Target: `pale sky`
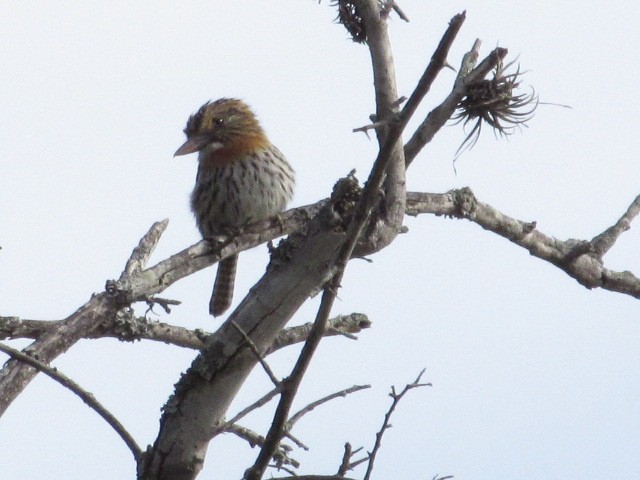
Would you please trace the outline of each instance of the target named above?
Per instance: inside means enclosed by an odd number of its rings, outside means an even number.
[[[0,314],[32,319],[61,319],[73,312],[120,273],[133,247],[155,220],[171,220],[152,260],[153,264],[200,240],[187,202],[197,170],[195,156],[173,158],[188,116],[205,101],[225,96],[242,97],[256,112],[274,144],[285,153],[298,174],[294,207],[327,198],[335,181],[355,168],[363,181],[375,157],[376,143],[351,130],[367,123],[374,106],[368,49],[350,42],[328,1],[209,1],[203,2],[5,2],[0,5],[0,61],[3,66],[0,199]],[[312,449],[292,455],[303,463],[299,473],[336,473],[345,441],[370,449],[389,404],[388,389],[412,381],[423,367],[432,387],[411,392],[399,405],[377,460],[374,478],[428,478],[447,474],[459,479],[640,479],[640,303],[631,296],[584,288],[555,267],[468,221],[423,216],[405,219],[409,230],[370,262],[352,261],[333,313],[367,312],[374,325],[355,342],[334,337],[323,342],[293,408],[354,384],[371,383],[374,388],[328,404],[307,415],[293,432]],[[556,237],[590,239],[616,221],[640,191],[637,145],[639,5],[635,3],[470,1],[436,2],[405,0],[399,3],[412,21],[407,24],[394,16],[390,24],[400,94],[409,96],[452,16],[466,9],[468,16],[448,59],[456,68],[477,37],[483,40],[481,57],[499,44],[520,60],[524,89],[534,87],[543,102],[569,104],[572,109],[541,105],[528,128],[506,140],[495,140],[490,131],[452,167],[453,156],[465,134],[460,126],[447,127],[416,159],[407,174],[410,191],[440,192],[468,185],[481,200]],[[3,478],[63,480],[135,478],[135,467],[130,452],[107,424],[70,392],[40,374],[0,420],[0,461]],[[79,343],[53,364],[92,393],[119,418],[143,448],[156,438],[160,408],[196,352],[150,342],[124,344],[112,339]],[[157,320],[212,331],[221,323],[206,313],[215,269],[207,269],[174,285],[162,295],[184,302]],[[212,442],[201,478],[239,478],[258,453],[228,434]],[[605,258],[606,267],[640,273],[640,223],[635,223]],[[234,306],[265,271],[267,247],[241,254]],[[443,70],[404,138],[449,91],[456,74]],[[235,413],[271,388],[263,372],[256,368],[229,412]],[[298,348],[278,352],[270,361],[277,374],[286,377],[297,357]],[[244,424],[265,434],[272,414],[272,404]],[[320,299],[314,298],[293,318],[291,325],[312,320]]]

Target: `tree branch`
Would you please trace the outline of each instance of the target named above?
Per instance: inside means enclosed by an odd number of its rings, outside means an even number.
[[[230,322],[233,327],[240,333],[243,339],[258,361],[269,378],[276,388],[279,388],[280,384],[280,380],[276,377],[271,368],[268,364],[264,358],[263,354],[259,351],[257,346],[253,342],[249,336],[242,329],[235,321],[231,320]]]
[[[640,299],[640,279],[628,271],[616,272],[605,268],[600,255],[590,241],[570,239],[563,241],[547,235],[536,229],[536,222],[528,222],[517,220],[502,213],[493,207],[477,200],[469,187],[451,191],[446,194],[408,193],[407,214],[414,215],[429,213],[467,219],[479,225],[484,229],[493,232],[526,249],[533,255],[550,263],[561,269],[588,289],[599,287],[608,290],[629,295]],[[637,197],[621,220],[624,225],[637,215],[639,201]],[[611,248],[620,233],[607,236],[607,250]]]
[[[393,123],[388,132],[377,131],[380,150],[351,220],[348,225],[345,240],[338,253],[332,278],[325,286],[320,306],[310,334],[289,377],[283,380],[281,397],[263,447],[254,464],[245,473],[244,478],[248,480],[259,480],[263,475],[270,459],[286,431],[286,423],[292,403],[306,370],[325,331],[328,318],[347,264],[370,216],[372,209],[376,205],[385,174],[388,173],[385,194],[394,199],[387,207],[396,211],[388,217],[393,223],[379,222],[375,229],[381,228],[387,231],[384,242],[375,242],[377,247],[388,243],[397,235],[404,213],[405,199],[404,164],[403,151],[398,141],[403,130],[413,110],[408,109],[408,115],[401,115],[399,119]],[[367,41],[372,59],[378,119],[384,119],[393,114],[392,108],[398,97],[395,82],[395,70],[386,27],[386,21],[381,16],[377,0],[361,0],[358,5],[367,34]],[[388,172],[387,167],[394,165]]]
[[[622,233],[630,229],[630,224],[640,212],[640,195],[638,195],[626,211],[615,224],[591,240],[591,244],[593,245],[594,253],[597,257],[602,258],[612,247]]]
[[[162,322],[153,321],[143,317],[117,315],[107,319],[94,330],[87,334],[86,339],[116,338],[122,341],[131,341],[146,340],[157,341],[172,345],[199,350],[205,346],[206,339],[211,333],[198,329],[192,330]],[[37,339],[47,331],[58,329],[63,321],[25,320],[15,317],[0,317],[0,340],[24,338]],[[340,315],[330,320],[324,336],[344,336],[351,339],[357,339],[356,334],[371,327],[371,323],[365,314],[353,313],[348,315]],[[284,347],[303,342],[307,339],[313,323],[309,323],[284,329],[278,334],[273,343],[267,350],[265,356]]]
[[[20,362],[24,363],[45,374],[63,386],[70,390],[75,394],[109,424],[122,439],[131,451],[136,462],[141,458],[142,451],[133,438],[116,417],[111,414],[101,403],[97,401],[93,394],[85,390],[67,376],[55,369],[30,356],[8,346],[0,343],[0,350]]]
[[[81,338],[85,337],[90,332],[97,327],[104,317],[110,314],[114,315],[117,309],[106,292],[94,296],[84,305],[60,324],[59,328],[54,331],[48,330],[29,346],[25,350],[31,355],[38,358],[42,363],[49,363],[59,355],[65,352]],[[15,360],[9,360],[0,372],[0,416],[4,413],[11,403],[24,389],[36,374],[38,370],[32,366]]]
[[[236,423],[245,416],[251,412],[263,406],[269,402],[273,398],[281,392],[281,386],[280,384],[259,399],[258,400],[242,410],[220,428],[219,431],[222,431],[227,425],[231,425]]]
[[[235,434],[237,436],[247,441],[252,448],[256,446],[263,447],[265,441],[264,437],[249,429],[235,424],[231,424],[224,427],[224,431]],[[274,453],[272,458],[278,467],[285,465],[290,465],[297,469],[300,465],[298,461],[290,457],[289,454],[293,448],[287,445],[280,444]]]
[[[420,383],[420,380],[425,371],[424,368],[413,383],[407,384],[399,394],[396,394],[395,387],[392,387],[389,395],[392,399],[392,403],[384,418],[383,424],[380,430],[376,435],[376,440],[373,448],[370,454],[366,472],[362,480],[369,480],[372,472],[377,454],[381,446],[382,438],[385,432],[390,426],[390,419],[395,409],[402,398],[409,390],[420,387],[432,385],[429,383]]]
[[[121,316],[132,317],[127,310],[133,302],[146,301],[180,279],[209,266],[221,259],[300,228],[307,222],[310,216],[318,213],[324,202],[313,205],[285,212],[277,219],[257,223],[213,253],[208,241],[202,241],[148,269],[142,269],[166,227],[167,221],[156,222],[140,241],[128,260],[118,281],[107,281],[105,292],[94,295],[89,301],[66,319],[61,321],[55,330],[49,329],[37,338],[28,348],[29,352],[48,364],[59,355],[65,352],[80,339],[90,336],[105,320],[116,318],[119,311]],[[0,416],[37,373],[36,369],[11,359],[0,372]]]
[[[346,208],[353,193],[348,189],[337,188],[332,197],[311,221],[307,221],[301,231],[291,235],[280,247],[272,252],[272,258],[267,271],[218,331],[209,337],[203,350],[177,384],[174,393],[164,407],[158,436],[153,446],[148,449],[139,465],[139,477],[146,479],[167,479],[178,480],[194,478],[201,469],[209,442],[223,422],[230,403],[257,361],[242,337],[230,322],[235,321],[253,342],[259,351],[265,351],[290,318],[312,293],[320,288],[333,273],[333,259],[344,238],[343,224],[351,209]],[[354,183],[352,179],[341,180],[340,185]]]
[[[119,304],[117,296],[108,291],[93,296],[88,302],[69,317],[61,322],[56,330],[49,330],[44,333],[26,349],[30,354],[45,364],[49,363],[59,355],[65,352],[80,339],[85,337],[91,332],[96,329],[105,318],[116,315],[116,313],[123,305]],[[38,370],[31,366],[11,359],[0,372],[0,417],[4,413],[13,400],[17,397],[36,374]],[[142,261],[146,261],[159,239],[167,224],[166,220],[154,224],[141,240],[139,244],[134,250],[124,269],[134,270],[140,266]]]
[[[353,386],[326,396],[307,405],[295,414],[291,416],[287,422],[287,430],[290,430],[296,422],[305,415],[313,410],[317,407],[327,402],[336,398],[343,397],[361,390],[371,388],[371,385],[355,385]]]
[[[48,330],[44,333],[26,349],[30,355],[37,358],[44,363],[49,363],[59,355],[65,352],[80,339],[85,337],[99,326],[105,317],[114,316],[122,305],[118,303],[118,298],[108,291],[93,296],[89,301],[69,317],[61,322],[56,330]],[[0,373],[0,417],[4,413],[11,403],[22,391],[36,374],[38,370],[27,364],[9,360]],[[125,272],[139,270],[140,266],[148,259],[165,229],[167,225],[167,220],[153,224],[133,251],[125,266],[125,271],[121,277],[126,277]]]
[[[429,112],[426,118],[416,130],[409,141],[404,146],[406,165],[408,167],[425,145],[431,141],[435,135],[446,123],[454,113],[458,105],[466,94],[466,86],[482,79],[502,61],[509,51],[504,48],[496,48],[474,69],[468,75],[457,78],[452,91],[440,105]],[[473,58],[474,53],[477,59],[477,41],[470,53],[471,57],[466,56],[461,67],[461,71],[466,69],[469,64],[469,58]]]
[[[348,337],[352,339],[356,338],[353,334],[360,333],[363,329],[367,329],[371,327],[371,323],[366,315],[358,313],[353,313],[349,315],[340,315],[329,320],[326,330],[324,334],[326,337],[339,335]],[[288,328],[283,330],[279,333],[271,347],[266,352],[267,355],[286,346],[306,341],[314,324],[310,322],[305,324]]]

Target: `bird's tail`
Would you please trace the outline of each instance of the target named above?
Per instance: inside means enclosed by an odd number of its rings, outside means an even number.
[[[234,255],[219,262],[215,281],[209,307],[209,313],[215,317],[223,314],[228,309],[232,302],[238,255]]]

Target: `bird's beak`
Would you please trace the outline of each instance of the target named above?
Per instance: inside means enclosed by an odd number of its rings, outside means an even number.
[[[177,151],[174,153],[174,157],[188,154],[200,151],[211,141],[210,137],[202,135],[200,136],[194,136],[187,139],[183,145],[179,147]]]

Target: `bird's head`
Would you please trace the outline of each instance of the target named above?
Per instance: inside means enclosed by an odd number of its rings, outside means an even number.
[[[223,98],[212,102],[207,102],[194,114],[190,116],[184,131],[187,137],[185,143],[175,152],[174,156],[184,155],[200,151],[200,161],[210,162],[214,164],[222,164],[231,161],[248,152],[269,145],[265,134],[255,116],[248,106],[242,100]]]

